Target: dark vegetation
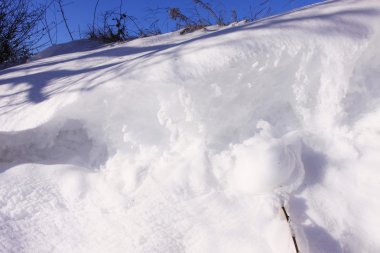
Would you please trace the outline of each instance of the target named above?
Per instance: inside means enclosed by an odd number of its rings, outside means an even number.
[[[44,6],[35,6],[28,0],[20,0],[16,1],[12,0],[0,0],[0,68],[25,61],[30,55],[33,50],[37,49],[37,43],[44,35],[44,29],[39,26],[44,16],[45,8]]]
[[[70,21],[65,12],[65,7],[70,3],[65,0],[51,0],[44,5],[36,5],[34,0],[0,0],[0,69],[17,64],[22,63],[40,48],[44,47],[49,44],[53,45],[57,43],[58,25],[63,24],[71,40],[84,38],[101,41],[105,43],[134,40],[133,39],[160,34],[162,25],[159,24],[162,20],[155,15],[160,11],[164,11],[167,18],[166,22],[171,24],[182,34],[190,33],[197,30],[204,29],[208,26],[213,25],[224,26],[230,23],[242,20],[252,21],[269,14],[268,0],[264,0],[254,9],[250,8],[250,17],[239,18],[238,14],[235,9],[228,12],[219,9],[204,0],[188,0],[191,4],[192,8],[183,10],[177,7],[170,7],[150,10],[153,17],[151,24],[147,26],[140,25],[139,20],[128,13],[123,6],[125,0],[120,0],[120,6],[116,9],[110,10],[99,14],[97,11],[100,0],[96,0],[93,10],[93,19],[92,23],[82,35],[79,27],[75,31],[70,25]],[[55,14],[48,16],[47,12]]]

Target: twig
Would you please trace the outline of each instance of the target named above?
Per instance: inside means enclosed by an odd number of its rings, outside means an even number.
[[[96,13],[99,2],[99,0],[97,0],[94,10],[93,15],[93,20],[92,29],[92,33],[95,34],[95,25]]]
[[[223,19],[223,17],[217,15],[213,8],[209,5],[211,4],[206,3],[202,0],[193,0],[194,3],[199,5],[200,6],[205,10],[211,14],[211,17],[212,15],[219,26],[223,26],[225,25]]]
[[[65,15],[62,4],[61,0],[57,0],[59,5],[61,14],[63,18],[65,25],[70,36],[72,41],[74,40],[71,32],[68,25],[66,16]]]
[[[282,206],[282,209],[285,216],[290,229],[293,241],[295,247],[296,253],[300,253],[296,239],[291,226],[290,219],[289,215],[288,215],[286,210],[284,206]]]

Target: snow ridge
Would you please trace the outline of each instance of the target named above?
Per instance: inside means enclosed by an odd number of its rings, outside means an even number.
[[[49,49],[27,64],[0,71],[0,252],[197,252],[229,253],[234,252],[294,252],[294,245],[281,207],[286,206],[301,253],[378,252],[380,247],[377,237],[380,227],[378,194],[380,190],[379,173],[380,130],[378,124],[380,116],[379,55],[377,48],[380,42],[380,2],[373,0],[327,2],[301,11],[256,22],[220,29],[215,28],[181,36],[174,33],[136,40],[128,43],[103,46],[81,41]]]

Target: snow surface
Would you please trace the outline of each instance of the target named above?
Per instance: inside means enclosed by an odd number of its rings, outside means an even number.
[[[337,253],[380,252],[380,83],[380,0],[342,0],[333,1],[304,10],[254,23],[248,23],[220,29],[214,27],[183,36],[173,33],[105,46],[83,41],[58,46],[45,50],[30,63],[0,71],[0,252],[161,252],[170,253],[295,252],[290,230],[280,206],[285,205],[292,222],[292,228],[302,253]]]

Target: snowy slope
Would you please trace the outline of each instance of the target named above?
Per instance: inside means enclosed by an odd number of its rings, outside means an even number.
[[[301,253],[380,252],[380,168],[380,18],[380,0],[341,0],[255,23],[220,29],[212,28],[183,36],[174,33],[136,40],[128,43],[105,46],[80,41],[49,49],[30,63],[0,71],[0,252],[134,252],[196,253],[295,252],[289,228],[281,209],[283,204],[288,211]]]

